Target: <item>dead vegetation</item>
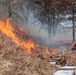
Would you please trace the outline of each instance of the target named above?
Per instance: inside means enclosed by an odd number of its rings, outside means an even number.
[[[67,65],[76,66],[76,50],[74,51],[71,50],[67,52],[66,55],[67,61]]]
[[[5,35],[0,32],[0,75],[53,75],[53,74],[57,69],[57,67],[55,66],[57,65],[61,65],[63,66],[67,64],[68,65],[72,65],[76,66],[76,51],[74,51],[68,50],[65,55],[61,57],[57,56],[49,55],[49,56],[45,54],[44,53],[44,52],[35,53],[37,54],[34,56],[27,55],[24,50],[23,50],[19,47],[9,38]],[[51,61],[56,61],[56,63],[57,64],[55,65],[50,64],[49,62]]]
[[[40,53],[35,56],[30,56],[25,53],[25,51],[20,48],[13,42],[12,41],[11,39],[10,39],[5,35],[0,32],[0,75],[52,75],[55,70],[56,70],[55,66],[51,65],[48,61],[46,57],[46,56],[41,53]]]

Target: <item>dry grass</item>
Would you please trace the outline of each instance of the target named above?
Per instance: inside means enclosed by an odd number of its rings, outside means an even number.
[[[49,59],[49,56],[45,55],[41,52],[37,54],[34,56],[27,55],[24,50],[23,50],[19,47],[10,39],[6,36],[0,32],[0,75],[53,75],[53,73],[58,69],[54,66],[56,65],[51,65],[49,62],[49,60],[53,60],[57,60],[57,57],[51,58]],[[70,50],[66,52],[65,57],[66,57],[67,65],[72,65],[76,66],[76,51],[72,51]]]
[[[71,50],[66,53],[67,65],[71,65],[76,66],[76,51],[73,51]]]
[[[49,64],[48,60],[46,60],[48,59],[44,57],[47,57],[42,54],[41,53],[36,55],[37,56],[30,56],[25,53],[25,51],[20,48],[6,36],[4,34],[0,33],[0,75],[53,75],[53,73],[56,69],[53,65]],[[40,57],[38,56],[42,56],[42,58]],[[43,58],[45,59],[42,59]]]

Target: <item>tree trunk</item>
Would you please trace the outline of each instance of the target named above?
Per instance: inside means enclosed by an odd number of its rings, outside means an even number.
[[[75,21],[74,17],[75,11],[74,10],[75,4],[73,3],[72,9],[73,19],[72,17],[73,27],[73,42],[75,42],[75,24],[74,19]]]

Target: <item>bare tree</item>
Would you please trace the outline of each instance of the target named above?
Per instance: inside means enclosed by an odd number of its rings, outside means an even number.
[[[3,4],[6,8],[7,14],[8,12],[8,17],[12,17],[12,15],[17,17],[22,18],[24,17],[24,20],[27,21],[28,20],[29,10],[32,11],[34,11],[34,17],[37,18],[37,22],[38,20],[41,24],[42,22],[42,26],[47,26],[49,35],[52,33],[55,34],[56,32],[57,25],[61,22],[64,22],[62,21],[66,19],[65,17],[64,19],[64,14],[65,16],[69,14],[73,15],[72,21],[73,23],[73,41],[75,41],[75,23],[74,25],[75,21],[75,16],[74,18],[75,14],[75,6],[76,0],[1,0],[1,3],[0,4]],[[20,11],[21,14],[19,14]],[[62,15],[62,17],[59,16]]]

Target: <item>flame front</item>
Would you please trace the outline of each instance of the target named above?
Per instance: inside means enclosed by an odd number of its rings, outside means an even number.
[[[15,43],[26,51],[27,54],[33,55],[32,49],[34,49],[38,47],[38,45],[35,45],[35,43],[30,39],[30,40],[23,41],[14,33],[16,31],[15,28],[12,25],[10,21],[11,20],[10,18],[6,19],[6,22],[3,21],[0,21],[0,31],[13,40],[12,41],[14,41]],[[25,35],[27,35],[27,32],[25,32],[21,29],[19,29],[25,33]],[[38,48],[39,49],[39,48]],[[37,49],[36,49],[37,50]]]
[[[53,55],[57,55],[57,49],[52,49],[51,54]]]
[[[49,55],[50,53],[48,49],[46,48],[44,52],[46,55]]]

